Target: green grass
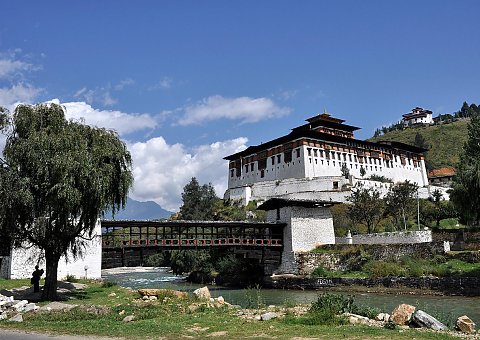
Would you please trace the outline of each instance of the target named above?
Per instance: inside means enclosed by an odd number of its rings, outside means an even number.
[[[430,150],[426,153],[426,161],[430,164],[432,168],[438,168],[446,166],[451,166],[456,167],[459,162],[460,155],[463,151],[463,146],[468,138],[467,126],[470,121],[457,121],[449,124],[421,127],[408,128],[401,131],[393,131],[381,136],[369,139],[372,141],[378,141],[382,140],[402,142],[413,145],[417,133],[421,134],[430,146]]]
[[[134,339],[157,338],[176,339],[182,337],[191,337],[199,339],[215,335],[217,339],[267,338],[288,339],[295,337],[333,339],[355,338],[360,339],[412,339],[452,339],[452,337],[442,334],[406,330],[402,331],[363,326],[341,325],[319,325],[318,321],[322,322],[321,312],[317,319],[310,322],[290,316],[284,319],[276,319],[264,322],[247,320],[238,317],[235,310],[224,308],[202,308],[195,312],[189,312],[188,305],[193,301],[180,301],[170,300],[164,303],[160,301],[146,303],[138,300],[138,293],[116,286],[103,288],[100,283],[90,282],[89,287],[82,292],[75,293],[69,303],[77,304],[81,306],[68,312],[41,314],[25,313],[23,323],[10,323],[6,321],[0,321],[0,329],[17,329],[55,334],[67,334],[104,336]],[[0,280],[0,289],[15,286],[21,286],[25,281],[13,280]],[[133,322],[127,323],[122,322],[125,315],[133,315],[137,318]],[[117,296],[107,296],[113,292]],[[124,310],[125,314],[119,315]]]

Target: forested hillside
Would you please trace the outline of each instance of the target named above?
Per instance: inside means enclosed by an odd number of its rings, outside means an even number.
[[[386,134],[371,138],[370,141],[379,141],[383,140],[392,141],[396,141],[419,146],[424,142],[429,150],[426,154],[427,169],[433,169],[445,166],[451,166],[456,167],[459,161],[464,145],[468,138],[468,133],[467,126],[470,120],[465,118],[446,124],[406,128],[403,130],[398,130],[387,132]]]

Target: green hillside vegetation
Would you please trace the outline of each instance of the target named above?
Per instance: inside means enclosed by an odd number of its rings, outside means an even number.
[[[461,153],[463,152],[463,147],[468,138],[468,133],[467,126],[470,119],[463,119],[446,124],[426,126],[411,127],[400,130],[390,131],[383,135],[369,139],[369,141],[395,141],[415,145],[415,138],[418,132],[424,138],[429,147],[429,151],[426,154],[427,169],[434,169],[446,166],[452,166],[456,168],[459,162]]]

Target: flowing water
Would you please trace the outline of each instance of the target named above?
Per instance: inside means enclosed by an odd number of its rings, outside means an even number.
[[[382,311],[390,313],[398,304],[405,303],[414,305],[432,315],[455,320],[458,316],[467,315],[476,323],[480,324],[480,297],[442,296],[414,295],[402,295],[352,292],[346,290],[343,294],[354,295],[356,303],[378,308]],[[329,290],[301,290],[259,289],[255,288],[243,289],[231,288],[213,285],[208,285],[213,297],[223,296],[228,303],[241,305],[242,307],[255,306],[259,303],[267,305],[298,304],[305,304],[313,302],[317,299],[318,294]],[[116,268],[102,271],[102,276],[105,280],[114,282],[123,287],[137,288],[165,288],[186,291],[192,291],[204,285],[188,283],[183,276],[174,276],[167,268],[159,268],[137,267],[135,268]]]

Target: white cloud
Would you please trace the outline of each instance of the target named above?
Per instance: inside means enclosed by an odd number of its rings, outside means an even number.
[[[7,107],[12,112],[17,103],[31,103],[43,90],[43,89],[35,87],[29,84],[24,84],[20,83],[10,87],[0,88],[0,106]]]
[[[10,59],[8,58],[3,58],[5,59],[0,59],[0,79],[2,79],[7,78],[11,76],[15,76],[24,71],[28,71],[34,69],[33,65],[22,61]]]
[[[86,87],[84,87],[76,91],[73,96],[76,98],[82,99],[89,104],[97,103],[101,103],[105,106],[111,106],[117,103],[119,101],[111,95],[110,90],[110,86],[106,87],[98,87],[94,89],[90,89]]]
[[[153,91],[154,90],[166,90],[171,88],[173,83],[173,79],[169,77],[164,77],[154,85],[149,88],[149,90]]]
[[[254,123],[269,118],[277,117],[289,114],[291,110],[286,107],[280,107],[270,99],[265,97],[259,98],[242,97],[234,98],[226,98],[219,95],[215,95],[204,99],[194,105],[188,106],[184,109],[184,115],[179,119],[178,124],[183,125],[199,124],[203,122],[220,119],[224,119],[239,120],[243,123]]]
[[[130,78],[128,78],[121,80],[119,83],[114,86],[114,90],[119,91],[123,90],[126,86],[129,86],[135,84],[135,82],[134,80]]]
[[[131,114],[113,110],[99,110],[84,102],[76,102],[60,103],[58,99],[54,99],[50,101],[65,106],[66,112],[66,117],[70,119],[84,120],[86,124],[112,129],[116,130],[120,135],[147,129],[152,129],[156,127],[157,123],[155,119],[150,114]]]
[[[181,194],[185,185],[189,182],[192,177],[196,177],[201,184],[211,182],[214,186],[218,196],[222,197],[227,187],[228,173],[228,162],[223,157],[240,151],[246,148],[247,139],[243,137],[231,140],[223,141],[207,145],[202,145],[189,150],[182,144],[169,145],[162,137],[157,137],[144,142],[139,142],[127,145],[133,157],[134,187],[130,197],[142,201],[153,200],[159,204],[165,209],[172,211],[178,211],[181,201]]]

